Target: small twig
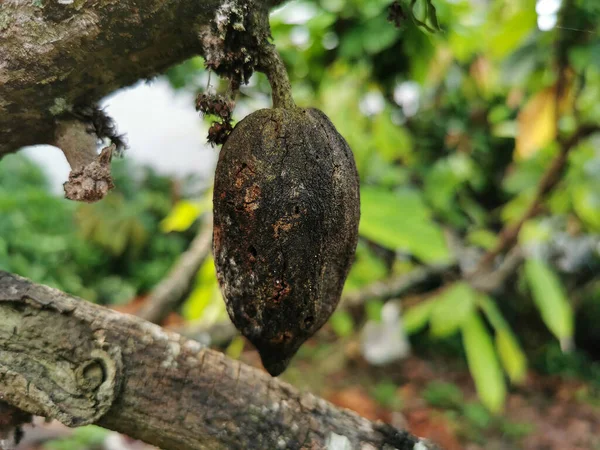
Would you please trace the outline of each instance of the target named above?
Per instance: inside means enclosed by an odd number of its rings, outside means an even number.
[[[169,314],[180,306],[190,292],[199,269],[209,253],[211,248],[212,238],[212,218],[208,217],[201,230],[193,240],[188,248],[179,258],[169,273],[154,289],[142,307],[135,315],[154,323],[161,323]]]
[[[440,295],[454,284],[452,283],[447,283],[432,290],[419,294],[411,296],[405,299],[402,299],[401,304],[403,310],[409,309],[427,300],[431,299]]]
[[[509,251],[498,267],[498,268],[490,272],[481,273],[476,277],[469,279],[471,286],[482,292],[490,293],[499,289],[504,283],[517,269],[522,263],[524,258],[522,250],[519,246],[513,246]]]
[[[341,304],[350,307],[363,304],[370,299],[388,300],[402,295],[410,290],[417,289],[419,286],[429,282],[434,278],[439,277],[453,267],[451,264],[419,268],[412,271],[407,274],[370,284],[363,288],[355,292],[343,296]]]
[[[67,121],[61,121],[57,123],[55,139],[53,144],[62,151],[70,166],[71,170],[78,170],[92,163],[97,157],[97,137],[95,133],[90,132],[87,124],[78,120],[71,120]]]
[[[263,49],[257,69],[267,75],[272,91],[272,96],[273,108],[280,108],[291,109],[295,107],[295,103],[292,97],[291,90],[291,86],[286,68],[281,58],[274,45],[267,43]]]

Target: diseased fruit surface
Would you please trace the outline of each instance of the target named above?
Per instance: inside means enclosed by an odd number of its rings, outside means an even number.
[[[277,108],[256,111],[237,124],[220,153],[215,176],[213,246],[217,275],[230,317],[234,324],[257,348],[265,368],[274,376],[283,372],[302,343],[324,325],[338,304],[344,283],[353,259],[358,237],[359,209],[359,180],[352,153],[348,145],[324,113],[316,109],[285,109]]]

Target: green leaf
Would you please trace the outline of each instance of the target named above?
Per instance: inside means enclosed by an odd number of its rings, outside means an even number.
[[[438,300],[438,298],[433,298],[422,302],[406,310],[402,314],[402,321],[405,332],[409,335],[420,331],[428,322],[431,316],[431,313],[435,307]]]
[[[535,425],[531,423],[523,422],[513,422],[509,420],[506,420],[501,422],[499,431],[507,438],[513,440],[518,440],[532,433],[535,429]]]
[[[600,231],[600,182],[589,182],[587,183],[583,183],[573,188],[572,194],[574,210],[581,219],[587,225],[594,231]]]
[[[440,294],[437,298],[437,302],[431,314],[431,332],[433,336],[440,337],[445,337],[451,335],[460,329],[465,321],[473,314],[475,303],[475,298],[476,292],[466,283],[460,282],[453,285]]]
[[[488,250],[492,249],[496,245],[498,240],[498,236],[494,233],[489,230],[485,229],[477,229],[468,233],[467,237],[467,241],[471,244],[475,245],[481,248]]]
[[[79,450],[83,448],[97,448],[102,446],[110,432],[108,430],[92,425],[88,425],[80,428],[76,428],[71,435],[66,437],[57,439],[44,444],[44,448],[48,450]]]
[[[169,214],[162,221],[160,225],[163,232],[180,231],[185,231],[191,226],[200,215],[211,210],[212,208],[212,196],[213,192],[210,188],[202,197],[199,201],[195,202],[184,200],[177,202]]]
[[[197,276],[196,285],[183,307],[183,314],[186,319],[191,320],[203,318],[205,312],[212,304],[222,304],[221,296],[216,276],[214,261],[212,258],[207,258],[200,268]]]
[[[511,381],[516,384],[524,383],[527,372],[527,362],[526,357],[523,351],[512,332],[505,329],[496,330],[496,348],[503,366]]]
[[[477,313],[473,312],[469,318],[464,323],[462,329],[463,342],[470,372],[475,382],[476,389],[479,397],[483,404],[493,413],[498,413],[502,411],[506,395],[506,388],[500,365],[498,361],[492,340],[490,335],[486,329],[483,322]]]
[[[381,322],[381,315],[384,304],[383,301],[376,299],[370,299],[365,304],[366,315],[369,320],[375,322]]]
[[[229,357],[233,359],[238,359],[241,355],[245,345],[245,339],[241,336],[236,336],[230,343],[224,353]]]
[[[354,329],[354,322],[350,314],[346,311],[342,310],[338,310],[332,315],[330,320],[330,324],[336,334],[340,337],[347,337],[351,335]]]
[[[527,372],[527,359],[511,328],[502,315],[492,298],[481,293],[477,297],[477,302],[485,314],[488,320],[496,332],[496,347],[502,364],[511,381],[516,384],[523,383]]]
[[[194,203],[186,200],[182,200],[177,203],[169,214],[161,223],[161,230],[164,232],[179,231],[183,231],[188,229],[200,215],[202,211],[201,207],[198,203]]]
[[[520,243],[524,245],[530,245],[536,243],[540,243],[549,242],[553,237],[553,231],[552,227],[547,221],[535,219],[530,219],[524,223],[518,237]]]
[[[579,46],[573,45],[569,53],[569,58],[575,69],[579,72],[587,69],[592,64],[596,66],[596,69],[600,69],[600,40],[597,39],[590,43],[586,40],[584,44]]]
[[[488,119],[490,123],[495,125],[504,122],[509,119],[512,112],[510,108],[504,104],[499,104],[491,107],[488,113]]]
[[[430,217],[430,212],[417,191],[405,189],[394,192],[367,186],[361,189],[361,219],[359,230],[361,235],[387,248],[407,251],[426,262],[445,262],[451,258],[441,229]]]
[[[485,314],[488,320],[492,326],[495,330],[507,329],[509,326],[505,319],[492,298],[484,294],[478,293],[476,299],[478,305]]]
[[[505,223],[517,222],[523,215],[530,206],[535,193],[535,189],[527,189],[514,197],[502,206],[501,215],[502,221]]]
[[[393,162],[400,159],[407,163],[409,162],[412,150],[411,136],[403,127],[392,123],[390,111],[385,111],[374,118],[373,128],[373,140],[378,152],[386,162]]]
[[[484,430],[488,428],[492,423],[492,418],[488,410],[484,406],[477,402],[467,403],[462,405],[462,413],[464,417],[469,424],[474,426],[479,429]]]
[[[428,10],[428,17],[431,24],[434,30],[439,31],[441,31],[441,26],[440,28],[437,16],[436,9],[431,0],[427,0]]]
[[[390,381],[381,381],[374,386],[371,390],[371,396],[380,404],[386,408],[397,410],[401,409],[402,405],[402,402],[397,392],[399,387],[394,383]]]
[[[453,221],[460,221],[461,214],[457,212],[456,197],[462,187],[470,181],[472,182],[477,175],[473,161],[469,157],[462,154],[456,154],[444,159],[438,160],[427,173],[425,177],[425,182],[424,191],[427,201],[438,211],[443,213],[451,218],[456,217]]]
[[[394,44],[398,38],[399,34],[399,30],[389,25],[384,14],[356,24],[346,32],[340,46],[340,56],[344,59],[354,59],[365,55],[365,53],[371,55],[379,53]]]
[[[525,275],[532,292],[535,303],[541,314],[543,321],[549,329],[559,340],[563,345],[569,342],[573,335],[574,323],[573,310],[567,299],[563,288],[558,278],[552,271],[543,261],[536,259],[528,259],[525,263]]]
[[[454,384],[440,381],[431,381],[422,392],[423,399],[432,406],[448,409],[453,408],[460,408],[464,402],[463,394],[460,388]]]
[[[344,293],[355,291],[366,285],[385,278],[388,272],[385,262],[380,258],[363,242],[359,241],[356,251],[355,261],[351,269],[344,287]]]
[[[497,25],[493,27],[494,32],[491,38],[486,40],[488,44],[488,54],[494,58],[501,59],[511,52],[515,50],[524,39],[528,35],[535,29],[537,16],[534,5],[527,7],[515,8],[515,13],[511,16]]]

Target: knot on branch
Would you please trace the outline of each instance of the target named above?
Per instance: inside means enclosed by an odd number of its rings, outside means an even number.
[[[100,135],[95,124],[93,130],[89,128],[88,124],[80,120],[60,121],[57,126],[55,145],[62,150],[71,168],[68,181],[63,184],[66,198],[73,200],[91,203],[102,199],[114,186],[111,173],[111,162],[114,151],[119,151],[118,145],[114,143],[103,149],[99,155],[96,152],[96,146]],[[117,142],[122,146],[122,140]]]
[[[68,181],[63,184],[66,198],[73,200],[91,203],[95,202],[104,198],[109,191],[114,188],[111,172],[111,165],[112,155],[116,146],[112,145],[103,149],[98,157],[86,165],[72,170],[69,175]]]
[[[0,277],[0,316],[4,318],[0,323],[0,390],[4,400],[16,407],[35,414],[56,419],[68,426],[79,426],[94,423],[108,411],[120,389],[122,366],[121,350],[107,345],[103,342],[101,331],[91,329],[90,325],[79,320],[73,320],[73,311],[56,308],[50,303],[36,300],[17,278],[10,276]]]

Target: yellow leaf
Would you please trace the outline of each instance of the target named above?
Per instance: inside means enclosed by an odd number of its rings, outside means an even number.
[[[532,156],[538,151],[556,139],[557,133],[556,126],[560,115],[567,113],[571,107],[574,93],[573,85],[574,75],[572,70],[566,69],[563,78],[564,85],[557,105],[557,85],[551,86],[539,92],[531,98],[519,113],[518,118],[518,131],[514,159],[526,159]]]
[[[507,329],[501,329],[496,332],[496,348],[501,361],[511,381],[516,384],[522,384],[525,380],[527,373],[527,361],[526,357],[514,335]]]
[[[221,309],[225,309],[221,296],[216,275],[215,267],[213,258],[209,257],[204,262],[199,269],[195,286],[189,297],[184,304],[183,309],[183,314],[186,319],[191,320],[197,320],[201,319],[205,324],[216,319]]]
[[[226,355],[233,359],[239,359],[243,351],[245,344],[243,337],[237,335],[232,341],[227,348],[225,352]]]
[[[526,159],[532,156],[539,150],[554,140],[556,135],[555,91],[554,87],[549,87],[539,92],[532,98],[527,103],[519,113],[518,118],[518,134],[516,140],[515,159]]]
[[[177,203],[167,217],[162,220],[160,225],[162,232],[183,231],[189,228],[202,212],[202,207],[197,203],[182,200]]]

